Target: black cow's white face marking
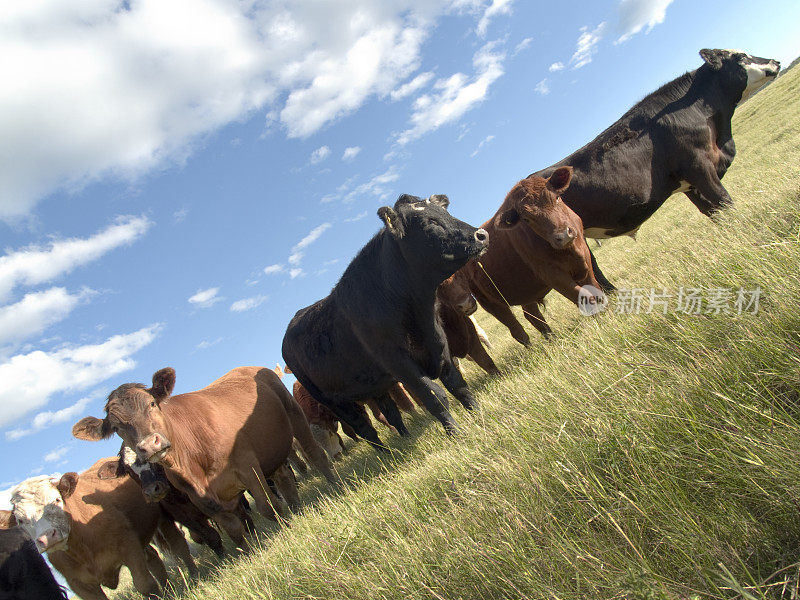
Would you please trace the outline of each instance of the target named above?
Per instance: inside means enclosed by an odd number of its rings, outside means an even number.
[[[738,104],[740,104],[746,100],[767,83],[776,78],[780,68],[780,63],[772,59],[767,59],[753,56],[743,52],[737,51],[731,51],[738,59],[738,63],[745,71],[747,75],[747,83],[741,99]]]

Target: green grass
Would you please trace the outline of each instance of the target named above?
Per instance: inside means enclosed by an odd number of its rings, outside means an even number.
[[[468,362],[464,370],[483,408],[472,415],[457,407],[455,415],[465,429],[463,437],[451,441],[427,414],[413,420],[411,441],[381,432],[395,452],[387,459],[359,443],[336,468],[347,483],[338,492],[317,478],[300,482],[306,508],[286,530],[266,523],[263,544],[249,555],[217,563],[203,553],[204,577],[195,588],[173,590],[171,597],[196,600],[278,598],[369,599],[626,598],[795,598],[800,564],[800,176],[800,69],[793,69],[739,109],[733,122],[739,155],[723,181],[737,204],[715,223],[702,216],[683,196],[675,196],[642,228],[637,242],[621,238],[604,244],[596,254],[607,275],[621,288],[697,287],[762,288],[761,309],[757,315],[616,314],[614,298],[608,312],[596,318],[583,318],[564,299],[551,297],[545,314],[559,337],[551,343],[536,336],[533,349],[523,349],[486,313],[477,315],[496,346],[492,353],[505,375],[493,381]],[[136,597],[129,590],[114,597]]]

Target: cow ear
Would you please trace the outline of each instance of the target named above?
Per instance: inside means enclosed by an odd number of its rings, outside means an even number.
[[[386,206],[378,209],[378,215],[385,224],[388,231],[392,233],[398,240],[404,236],[404,228],[399,216],[392,208]]]
[[[500,229],[507,229],[516,226],[520,220],[520,215],[516,208],[512,208],[496,216],[493,224]]]
[[[429,197],[429,200],[445,209],[449,208],[449,199],[446,195],[440,194],[436,194]]]
[[[98,478],[102,480],[114,479],[122,476],[125,472],[123,468],[121,468],[121,460],[111,460],[106,462],[98,469],[97,474]]]
[[[279,364],[276,364],[276,365],[273,370],[276,375],[280,378],[283,378],[284,374],[283,370]]]
[[[174,369],[168,367],[159,370],[153,375],[152,382],[152,386],[150,392],[159,403],[170,396],[174,388],[176,379],[176,374]]]
[[[286,374],[293,374],[293,372],[289,366],[288,367],[288,364],[283,367],[283,372]]]
[[[707,64],[709,64],[713,70],[719,70],[722,66],[722,56],[720,51],[715,49],[702,49],[699,54]]]
[[[65,500],[73,494],[77,485],[78,478],[78,474],[74,472],[68,472],[63,475],[56,486],[62,497]]]
[[[100,419],[90,416],[82,419],[73,426],[72,430],[72,434],[75,438],[87,441],[99,441],[107,438],[111,436],[113,432],[109,427],[105,419]]]
[[[572,178],[573,168],[570,166],[564,166],[556,169],[547,180],[547,187],[552,191],[558,194],[566,190],[570,183]]]
[[[6,510],[0,510],[0,529],[10,529],[17,525],[16,519],[12,511]]]

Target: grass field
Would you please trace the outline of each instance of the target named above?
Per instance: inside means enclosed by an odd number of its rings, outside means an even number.
[[[607,276],[621,288],[666,288],[674,294],[682,287],[762,289],[758,314],[646,314],[647,299],[640,314],[620,314],[615,310],[626,294],[611,300],[607,313],[595,318],[581,317],[572,305],[552,295],[545,314],[558,336],[552,343],[535,336],[532,350],[522,348],[485,312],[477,316],[496,346],[492,353],[504,376],[492,380],[468,362],[464,370],[483,408],[474,414],[455,408],[465,435],[451,441],[427,414],[411,421],[412,440],[381,433],[393,448],[392,457],[381,457],[361,443],[336,467],[345,484],[337,491],[318,478],[300,482],[306,508],[286,530],[265,522],[263,545],[248,555],[219,563],[201,554],[205,575],[196,587],[172,590],[170,597],[195,600],[324,599],[683,598],[796,598],[800,582],[800,153],[800,69],[793,69],[737,110],[733,125],[739,155],[723,181],[737,204],[715,223],[704,217],[682,196],[675,196],[641,229],[638,242],[627,238],[608,241],[595,253]],[[123,589],[114,598],[138,597]]]

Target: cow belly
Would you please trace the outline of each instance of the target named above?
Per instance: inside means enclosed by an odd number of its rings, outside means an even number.
[[[585,238],[598,239],[608,239],[613,237],[628,236],[635,239],[640,227],[638,226],[628,231],[620,231],[603,228],[591,228],[585,229],[584,234]]]

